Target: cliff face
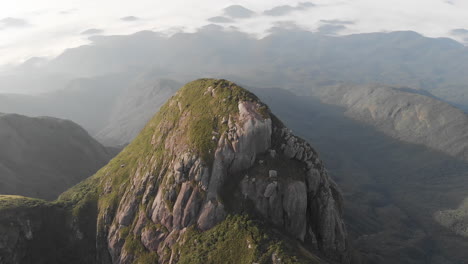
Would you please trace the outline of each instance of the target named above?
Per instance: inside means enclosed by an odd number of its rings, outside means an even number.
[[[465,198],[461,203],[458,208],[452,209],[441,210],[434,213],[434,218],[438,223],[454,232],[459,235],[466,237],[468,237],[468,198]]]
[[[70,213],[60,205],[50,203],[37,199],[27,198],[19,196],[12,196],[0,195],[0,263],[4,264],[13,263],[36,263],[40,264],[61,263],[94,263],[95,257],[95,247],[94,243],[95,225],[87,224],[86,226],[84,219],[74,219]],[[84,212],[92,214],[88,207]]]
[[[228,213],[254,211],[293,237],[316,246],[327,256],[345,260],[346,250],[346,234],[341,216],[341,197],[336,186],[328,176],[316,154],[309,145],[294,135],[269,113],[268,109],[252,95],[231,83],[223,81],[203,80],[187,85],[173,97],[159,115],[161,120],[152,127],[151,146],[162,151],[160,155],[154,153],[137,161],[138,165],[127,187],[118,198],[118,205],[114,213],[107,207],[99,220],[102,232],[106,233],[108,248],[113,263],[131,263],[135,257],[124,247],[129,236],[135,236],[146,248],[157,252],[160,258],[164,258],[165,252],[182,238],[185,228],[194,226],[202,230],[209,230],[224,220]],[[177,259],[177,252],[171,252],[170,260]],[[129,231],[127,237],[122,236],[122,230]]]
[[[347,236],[342,217],[342,200],[340,192],[328,175],[316,153],[309,144],[292,134],[254,95],[230,82],[222,80],[201,79],[186,85],[167,102],[133,142],[97,174],[63,194],[57,203],[72,211],[71,222],[96,224],[96,263],[149,263],[157,261],[161,263],[217,263],[216,259],[236,263],[286,263],[290,261],[325,263],[324,258],[348,264],[349,256]],[[83,239],[92,239],[76,225],[71,229]],[[97,207],[94,219],[92,211],[93,204]]]

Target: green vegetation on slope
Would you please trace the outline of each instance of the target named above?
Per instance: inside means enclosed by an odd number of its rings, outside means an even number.
[[[209,165],[213,158],[213,152],[217,145],[217,141],[211,139],[215,135],[222,135],[228,128],[226,121],[223,125],[223,120],[227,121],[230,114],[235,114],[239,113],[238,106],[239,101],[253,101],[261,103],[255,95],[231,82],[225,80],[207,79],[202,79],[186,84],[177,94],[175,99],[180,103],[179,105],[184,108],[182,112],[190,113],[190,119],[187,134],[190,144]],[[262,105],[262,112],[268,117],[267,105]],[[209,86],[212,89],[208,90]]]
[[[0,248],[0,253],[1,263],[48,263],[52,264],[67,263],[93,263],[96,253],[95,240],[96,230],[95,228],[96,214],[89,211],[94,208],[88,205],[85,210],[81,210],[82,214],[75,218],[77,221],[72,224],[69,220],[70,211],[64,210],[61,204],[48,202],[42,200],[29,198],[18,196],[0,195],[0,227],[3,244]]]
[[[96,141],[82,128],[71,121],[48,117],[29,117],[16,114],[2,114],[0,120],[0,194],[18,195],[43,199],[50,201],[56,199],[60,193],[95,173],[98,169],[105,165],[115,153],[104,147]]]
[[[18,208],[28,208],[46,205],[47,203],[46,201],[39,199],[25,197],[21,196],[13,195],[0,195],[0,210],[3,210],[13,208],[17,209]]]
[[[59,197],[59,202],[73,207],[75,217],[82,205],[99,199],[99,208],[107,208],[116,209],[123,190],[131,176],[135,173],[140,162],[147,162],[149,158],[157,160],[156,164],[163,164],[162,160],[168,154],[164,144],[169,134],[177,133],[177,140],[186,141],[187,147],[198,153],[209,165],[213,160],[214,152],[217,142],[212,139],[214,131],[219,135],[227,131],[227,124],[223,124],[223,119],[227,120],[230,114],[238,113],[238,101],[251,101],[260,102],[255,95],[231,82],[225,80],[209,79],[200,79],[187,84],[178,91],[160,110],[139,134],[137,138],[103,168],[93,176],[68,190]],[[98,197],[98,193],[108,185],[111,191]],[[268,114],[267,105],[260,105],[264,113]],[[207,92],[209,87],[212,94]]]
[[[274,259],[279,263],[289,264],[296,263],[320,263],[318,258],[301,256],[297,248],[290,247],[296,242],[292,242],[288,248],[282,241],[285,238],[261,227],[263,223],[251,219],[247,216],[243,215],[230,215],[222,222],[213,228],[205,232],[201,232],[192,228],[188,230],[184,236],[186,239],[182,245],[178,245],[172,249],[179,252],[179,263],[184,264],[212,264],[221,263],[232,264],[271,263]]]
[[[106,212],[116,212],[120,201],[130,181],[136,174],[139,169],[143,170],[140,175],[145,174],[148,169],[146,165],[152,160],[156,166],[153,171],[162,171],[165,159],[171,159],[172,155],[169,151],[185,151],[190,150],[200,155],[207,164],[211,164],[217,143],[212,137],[220,135],[228,129],[227,122],[229,115],[238,114],[238,101],[247,101],[258,102],[266,118],[269,112],[267,106],[260,103],[255,95],[229,81],[212,79],[201,79],[188,83],[183,87],[168,101],[145,127],[133,142],[93,176],[70,189],[61,195],[56,203],[69,209],[82,229],[91,230],[97,223],[90,218],[101,216]],[[138,262],[145,263],[144,259],[152,259],[156,257],[144,250],[136,237],[132,234],[127,233],[121,237],[126,238],[126,249],[130,252],[138,253]],[[182,149],[167,149],[167,142],[175,139]],[[155,184],[169,185],[173,178],[160,178]],[[98,231],[102,228],[102,223],[98,223]],[[141,210],[146,210],[146,205],[142,206]]]
[[[151,252],[146,249],[140,241],[138,236],[136,236],[132,234],[128,234],[124,245],[124,249],[129,253],[135,256],[136,256],[136,258],[133,262],[133,263],[138,264],[146,264],[159,263],[159,257],[156,252]]]

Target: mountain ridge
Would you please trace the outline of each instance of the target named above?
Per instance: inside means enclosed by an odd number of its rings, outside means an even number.
[[[391,85],[403,85],[427,90],[438,97],[461,107],[468,104],[465,93],[467,80],[465,74],[467,68],[468,48],[452,40],[425,37],[414,32],[402,31],[398,32],[357,34],[345,36],[324,36],[318,33],[278,27],[272,30],[270,35],[259,40],[243,32],[225,30],[221,28],[201,29],[194,33],[177,33],[170,37],[164,37],[161,33],[148,31],[140,32],[126,36],[100,36],[90,45],[69,49],[40,68],[47,73],[61,73],[66,76],[71,75],[70,79],[146,70],[158,69],[157,73],[171,78],[183,76],[193,79],[199,76],[225,77],[259,87],[267,87],[276,86],[292,88],[302,91],[312,84],[329,81],[341,81],[354,84],[379,83]],[[15,83],[9,80],[0,78],[0,84],[4,83],[5,87],[16,87]],[[57,86],[44,81],[41,90]],[[26,71],[17,74],[22,81],[21,74],[33,74]],[[36,82],[29,87],[35,87]]]
[[[424,145],[433,149],[438,150],[457,158],[467,160],[468,156],[468,115],[461,110],[441,100],[427,92],[422,92],[404,87],[396,87],[380,85],[343,85],[316,87],[312,88],[312,93],[324,102],[344,107],[348,116],[371,125],[388,135],[406,142]]]
[[[55,199],[61,192],[93,174],[113,156],[115,151],[104,147],[90,136],[85,130],[72,121],[49,117],[40,117],[32,118],[16,114],[0,114],[0,143],[2,147],[0,151],[0,193],[23,195],[47,199]]]

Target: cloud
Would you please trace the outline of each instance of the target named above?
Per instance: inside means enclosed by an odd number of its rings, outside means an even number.
[[[451,34],[461,36],[467,36],[468,38],[468,29],[460,28],[456,29],[451,30]]]
[[[274,23],[273,22],[273,27],[271,27],[268,31],[269,33],[273,33],[282,32],[286,30],[289,31],[302,31],[305,29],[301,27],[293,21],[278,21]]]
[[[136,21],[141,19],[135,16],[125,16],[127,17],[123,17],[119,19],[126,22],[131,22]]]
[[[310,2],[302,2],[298,4],[296,8],[297,9],[303,10],[306,9],[311,8],[317,6],[314,3]]]
[[[354,21],[346,20],[332,19],[330,20],[321,20],[319,21],[326,24],[341,25],[351,25],[356,23]]]
[[[209,24],[204,26],[199,29],[200,32],[207,32],[218,31],[222,31],[224,28],[221,26],[214,24]]]
[[[95,35],[100,34],[104,32],[102,29],[101,29],[92,28],[88,29],[80,33],[82,35]]]
[[[466,45],[468,45],[468,29],[461,28],[457,28],[450,31],[450,34],[456,39],[462,43],[463,43]]]
[[[39,57],[32,57],[23,62],[22,67],[32,67],[30,68],[38,67],[47,63],[48,61],[48,59],[47,58]]]
[[[209,22],[218,23],[232,23],[235,21],[231,19],[223,16],[214,16],[216,17],[212,17],[208,19]]]
[[[318,32],[318,33],[326,35],[336,35],[347,28],[345,26],[341,24],[326,24],[319,26],[317,30]]]
[[[321,25],[317,28],[317,32],[321,34],[328,35],[337,35],[341,32],[347,29],[346,25],[354,25],[355,23],[356,22],[350,20],[330,19],[324,19],[320,20]]]
[[[283,16],[295,11],[302,11],[310,8],[315,6],[316,5],[310,2],[303,2],[301,3],[300,3],[296,6],[285,5],[277,6],[271,9],[264,11],[264,15],[271,16]]]
[[[11,17],[24,19],[32,25],[17,31],[13,28],[3,31],[4,22],[0,22],[0,43],[1,49],[0,64],[18,63],[32,56],[56,56],[66,49],[89,43],[89,39],[79,33],[83,30],[104,25],[106,35],[126,35],[141,30],[150,29],[168,36],[180,32],[193,32],[209,23],[216,23],[223,26],[227,29],[233,26],[256,37],[264,37],[272,27],[294,26],[274,24],[279,21],[293,21],[304,30],[315,31],[322,26],[321,31],[340,35],[401,30],[412,30],[429,37],[449,37],[464,42],[465,36],[451,34],[451,29],[468,29],[466,17],[468,6],[468,0],[451,0],[453,5],[440,0],[381,0],[294,0],[282,1],[260,0],[255,1],[211,0],[200,1],[190,0],[153,1],[149,0],[124,0],[115,5],[115,0],[79,0],[79,11],[74,10],[76,1],[50,0],[38,1],[24,0],[2,1],[0,12],[0,18]],[[282,5],[289,5],[297,10],[282,16],[265,16],[263,12]],[[133,22],[124,22],[120,17],[134,15]],[[35,10],[48,10],[42,13],[30,12]],[[228,18],[234,22],[224,23]],[[234,3],[242,5],[232,6]],[[334,27],[324,25],[336,25]]]
[[[255,15],[255,12],[244,7],[240,5],[232,5],[228,7],[223,9],[224,13],[224,15],[229,17],[232,18],[249,18]]]
[[[29,22],[25,20],[20,18],[7,17],[0,20],[0,29],[13,28],[21,28],[25,27],[30,26]]]
[[[264,14],[270,16],[280,16],[285,15],[291,12],[296,10],[295,7],[288,5],[284,5],[280,6],[277,6],[269,10],[264,11]]]
[[[74,9],[69,9],[60,11],[59,14],[62,15],[67,15],[72,14],[77,12],[79,10],[76,8],[72,8]]]

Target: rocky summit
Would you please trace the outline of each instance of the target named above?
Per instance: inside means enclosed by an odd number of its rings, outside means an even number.
[[[0,196],[0,263],[336,263],[350,263],[350,252],[343,217],[341,193],[312,147],[285,127],[255,95],[227,80],[201,79],[186,84],[164,105],[130,145],[93,176],[62,194],[57,201],[50,203],[17,196]]]

